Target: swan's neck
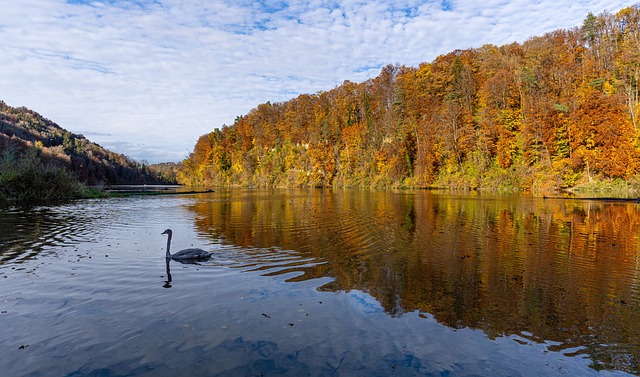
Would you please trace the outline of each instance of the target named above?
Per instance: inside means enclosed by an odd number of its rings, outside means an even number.
[[[172,234],[170,232],[168,235],[167,241],[166,254],[166,258],[170,258],[172,257],[170,253],[170,248],[171,238]]]

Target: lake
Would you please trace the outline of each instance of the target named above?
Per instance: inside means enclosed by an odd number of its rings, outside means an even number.
[[[475,376],[640,375],[640,204],[629,202],[423,191],[368,191],[236,189],[211,193],[85,200],[56,205],[0,208],[0,373],[4,376]],[[195,246],[215,253],[210,260],[191,264],[165,260],[166,228],[173,229],[172,251]]]

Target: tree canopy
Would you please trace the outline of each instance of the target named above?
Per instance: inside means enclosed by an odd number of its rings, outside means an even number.
[[[260,104],[246,115],[237,117],[234,123],[200,137],[189,157],[183,161],[178,177],[181,183],[193,185],[380,187],[501,187],[538,188],[569,187],[594,178],[630,178],[638,173],[640,165],[639,125],[640,101],[640,5],[636,4],[615,13],[589,14],[580,27],[550,32],[521,43],[453,51],[416,67],[386,65],[377,77],[361,83],[347,81],[332,90],[302,95],[285,102]]]

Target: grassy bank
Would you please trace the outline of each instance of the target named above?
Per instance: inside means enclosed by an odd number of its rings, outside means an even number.
[[[157,192],[144,190],[127,192],[112,192],[106,191],[99,187],[88,187],[79,181],[74,173],[58,165],[44,163],[34,150],[21,153],[15,149],[6,148],[0,156],[0,202],[35,202],[82,198],[126,197],[136,195],[165,195],[210,192],[212,190],[198,190],[175,192]]]
[[[603,197],[630,198],[636,198],[640,197],[640,180],[637,176],[629,180],[616,179],[602,180],[595,180],[577,185],[565,191],[573,193],[580,196]]]

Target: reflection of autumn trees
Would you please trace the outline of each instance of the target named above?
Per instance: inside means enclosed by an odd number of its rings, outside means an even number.
[[[347,81],[332,90],[299,96],[286,102],[261,104],[235,122],[200,138],[179,177],[182,183],[212,185],[375,187],[409,186],[522,187],[568,187],[592,178],[628,178],[638,172],[638,114],[640,110],[640,25],[640,7],[636,5],[621,10],[615,14],[588,15],[580,27],[554,31],[524,42],[501,46],[486,45],[475,49],[457,50],[415,67],[385,66],[378,77],[359,83]]]
[[[194,204],[199,230],[237,245],[292,250],[327,263],[290,269],[305,272],[293,281],[329,276],[335,279],[322,290],[363,290],[376,298],[391,316],[413,311],[432,314],[439,322],[455,328],[468,327],[481,329],[490,337],[521,334],[534,340],[549,340],[553,349],[580,347],[597,362],[611,367],[639,372],[640,302],[640,259],[639,255],[640,211],[636,203],[613,203],[566,200],[546,200],[520,197],[450,196],[424,192],[413,193],[308,191],[244,191],[216,192],[216,200]]]

